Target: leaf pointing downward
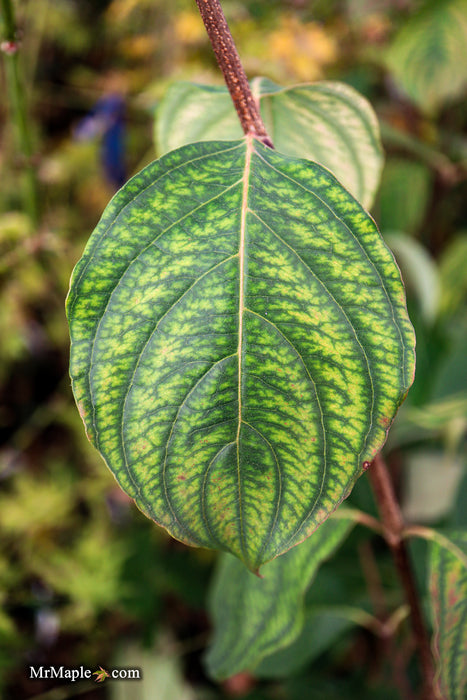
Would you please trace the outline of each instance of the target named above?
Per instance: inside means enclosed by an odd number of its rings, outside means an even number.
[[[413,330],[408,319],[399,271],[370,218],[328,171],[315,164],[276,153],[251,138],[235,142],[210,142],[188,145],[151,164],[124,187],[110,203],[73,274],[67,306],[72,338],[71,371],[75,396],[90,437],[121,484],[143,511],[184,543],[232,551],[253,570],[306,538],[342,501],[361,472],[363,460],[371,460],[385,440],[386,431],[414,376]]]
[[[226,678],[245,670],[254,670],[263,658],[290,644],[300,633],[304,620],[304,595],[322,562],[327,559],[346,537],[354,525],[351,511],[346,518],[329,518],[308,541],[270,562],[263,568],[264,578],[254,576],[237,560],[228,555],[220,556],[210,595],[210,609],[214,630],[206,660],[210,675],[215,678]]]

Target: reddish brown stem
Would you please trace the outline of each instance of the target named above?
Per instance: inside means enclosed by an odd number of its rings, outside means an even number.
[[[267,133],[265,126],[260,115],[258,107],[252,93],[238,53],[222,9],[219,0],[196,0],[204,24],[218,63],[223,75],[233,102],[238,114],[244,133],[253,136],[272,148],[273,144]]]
[[[429,638],[422,613],[419,597],[414,578],[407,548],[403,537],[404,523],[402,515],[386,465],[381,455],[377,455],[369,470],[369,476],[384,528],[384,536],[391,550],[397,571],[402,584],[410,611],[410,619],[417,647],[417,652],[423,676],[424,686],[423,696],[424,700],[436,700],[433,683],[434,675],[434,667]]]

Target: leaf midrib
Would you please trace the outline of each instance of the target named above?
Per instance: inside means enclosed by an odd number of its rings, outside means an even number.
[[[237,350],[238,358],[238,422],[236,439],[237,459],[238,497],[241,548],[246,560],[246,548],[244,526],[242,495],[242,487],[240,463],[240,434],[242,422],[242,402],[243,384],[242,380],[244,345],[243,320],[245,307],[244,302],[245,291],[246,225],[246,220],[248,208],[248,196],[251,167],[251,160],[253,149],[253,137],[249,135],[246,139],[246,147],[245,164],[242,182],[243,191],[242,198],[241,218],[239,248],[239,307],[238,312],[239,316],[238,327],[238,346]]]

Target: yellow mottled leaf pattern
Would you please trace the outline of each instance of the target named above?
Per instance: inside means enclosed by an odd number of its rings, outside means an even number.
[[[414,334],[407,315],[400,274],[372,219],[327,170],[306,160],[284,156],[249,137],[239,141],[195,143],[173,151],[130,180],[109,205],[75,269],[67,304],[72,340],[70,368],[76,400],[88,434],[119,481],[144,512],[184,543],[231,551],[253,570],[306,538],[345,498],[366,462],[379,451],[397,409],[408,391],[414,372]]]
[[[462,700],[465,696],[465,690],[467,683],[467,534],[461,531],[449,533],[447,538],[433,531],[433,540],[430,545],[429,576],[430,599],[434,629],[433,647],[437,663],[437,670],[435,686],[438,697],[444,700]]]

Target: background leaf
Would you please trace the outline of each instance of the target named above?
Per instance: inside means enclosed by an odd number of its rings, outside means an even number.
[[[438,269],[433,259],[425,248],[415,239],[405,234],[393,232],[384,235],[385,240],[395,255],[402,272],[406,288],[410,288],[416,298],[419,305],[421,315],[426,323],[433,323],[436,317],[440,300],[441,288]]]
[[[377,119],[369,103],[353,88],[343,83],[326,81],[287,88],[283,88],[264,78],[255,78],[252,82],[252,90],[259,102],[262,117],[275,148],[282,153],[315,161],[330,169],[348,190],[367,208],[371,205],[378,185],[383,162]],[[179,82],[169,88],[158,109],[156,124],[156,140],[160,152],[164,153],[190,142],[221,139],[226,140],[240,138],[243,134],[227,88]]]
[[[330,610],[311,609],[305,611],[303,626],[300,633],[288,646],[279,649],[264,658],[255,669],[255,676],[259,678],[283,678],[295,673],[333,646],[341,636],[355,625],[354,621]]]
[[[437,533],[433,534],[434,540],[430,545],[429,578],[430,598],[434,629],[433,645],[437,663],[437,674],[436,685],[439,696],[448,700],[462,700],[465,696],[464,692],[467,681],[467,531],[459,531],[455,533],[449,533],[449,539]]]
[[[391,158],[386,164],[383,172],[380,190],[377,203],[379,228],[382,232],[389,231],[400,231],[408,234],[416,232],[424,220],[432,186],[432,174],[425,164],[402,158]]]
[[[450,451],[443,454],[442,450],[433,448],[431,450],[425,449],[412,450],[406,459],[404,477],[403,515],[408,522],[434,523],[445,517],[451,512],[459,487],[465,469],[461,459]]]
[[[181,661],[177,654],[176,644],[169,638],[165,639],[161,636],[150,649],[144,649],[133,642],[128,642],[119,649],[112,662],[116,668],[127,668],[140,669],[141,677],[138,681],[132,680],[120,680],[116,683],[109,683],[108,690],[110,700],[154,700],[155,696],[159,700],[197,700],[198,695],[190,686],[184,678]]]
[[[440,274],[442,287],[441,302],[441,309],[444,314],[448,315],[452,315],[459,311],[463,317],[467,301],[467,232],[463,231],[457,234],[445,251],[440,262]]]
[[[415,103],[428,112],[436,110],[447,100],[461,95],[467,81],[467,62],[466,58],[467,32],[467,0],[436,0],[427,3],[420,13],[412,16],[401,28],[388,52],[387,63],[397,82]]]
[[[143,510],[183,543],[228,550],[240,557],[252,570],[306,538],[344,500],[363,467],[380,449],[393,417],[414,377],[413,331],[407,316],[399,271],[370,218],[328,171],[308,161],[288,158],[249,138],[238,142],[196,143],[173,152],[136,175],[112,200],[75,270],[67,305],[72,337],[71,372],[76,400],[90,436],[121,484]]]
[[[262,572],[263,578],[255,577],[236,559],[229,555],[223,555],[220,560],[210,599],[211,614],[214,625],[214,635],[206,660],[210,674],[215,678],[225,678],[241,671],[254,669],[263,658],[290,643],[299,635],[304,623],[304,595],[322,561],[329,557],[348,534],[354,524],[351,518],[330,518],[308,540],[264,566]]]

